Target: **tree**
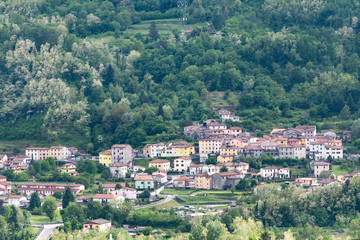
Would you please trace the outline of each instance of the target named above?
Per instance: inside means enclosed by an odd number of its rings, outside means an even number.
[[[70,202],[74,202],[75,200],[75,198],[70,188],[71,187],[67,187],[63,195],[62,204],[64,209],[65,208],[69,205]]]
[[[48,197],[44,202],[42,206],[42,212],[43,212],[49,217],[50,221],[54,221],[53,220],[55,216],[55,213],[57,209],[57,207],[56,200],[52,197]]]
[[[31,194],[30,202],[29,205],[28,209],[29,211],[33,211],[35,207],[36,208],[40,208],[41,206],[41,201],[37,192],[35,192]]]
[[[225,166],[223,166],[220,168],[220,172],[228,172],[228,168]]]
[[[160,36],[156,25],[155,22],[152,22],[149,28],[149,37],[153,40],[157,40]]]
[[[107,168],[103,170],[101,174],[101,178],[104,179],[110,179],[112,176],[109,168]]]
[[[353,133],[356,138],[360,137],[360,118],[356,120],[355,120],[352,125],[351,128],[351,129]]]
[[[122,187],[120,183],[117,183],[115,187],[116,190],[119,189],[123,188]]]
[[[342,109],[339,115],[339,117],[341,120],[345,120],[349,119],[351,114],[350,111],[350,107],[347,105],[345,105]]]
[[[145,199],[151,198],[150,197],[151,195],[149,190],[144,190],[140,195],[139,197]]]
[[[150,167],[146,169],[145,172],[145,173],[152,174],[152,173],[157,171],[159,169],[156,167]]]
[[[323,178],[327,179],[331,176],[331,172],[329,171],[322,171],[319,176],[319,178]]]
[[[72,230],[81,229],[81,228],[84,222],[85,224],[86,218],[86,217],[83,206],[77,204],[73,202],[71,202],[61,213],[63,221],[66,223],[66,222],[70,222],[70,225]],[[97,204],[95,204],[95,209],[99,207],[96,207]],[[94,213],[93,211],[92,214]]]
[[[210,165],[211,164],[216,165],[217,162],[216,157],[208,157],[210,158],[206,159],[205,164]]]
[[[53,197],[55,197],[57,199],[62,199],[62,195],[63,196],[61,192],[60,191],[56,191],[53,195]]]
[[[235,186],[237,190],[244,191],[248,190],[251,186],[251,183],[245,179],[240,179],[239,183]]]
[[[207,233],[206,238],[208,240],[215,240],[220,239],[220,237],[224,234],[226,230],[225,225],[220,222],[219,220],[214,220],[216,221],[211,221],[206,224]]]
[[[205,228],[203,227],[200,219],[195,219],[191,226],[191,230],[189,238],[189,240],[205,240],[206,238],[206,234],[205,236],[204,230]]]

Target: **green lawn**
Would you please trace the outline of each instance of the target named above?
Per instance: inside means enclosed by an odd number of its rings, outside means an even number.
[[[229,203],[232,201],[228,200],[220,199],[212,197],[198,196],[179,196],[178,198],[184,201],[184,203],[182,204],[189,203],[220,203],[229,202]]]
[[[180,204],[174,200],[171,201],[157,206],[156,207],[157,210],[164,209],[164,208],[167,209],[172,209],[173,207],[180,206]]]
[[[340,165],[333,165],[332,168],[332,172],[336,174],[338,177],[338,175],[347,174],[348,172],[348,171],[340,169]]]
[[[180,24],[178,19],[161,19],[157,20],[153,20],[143,21],[140,23],[131,25],[125,32],[125,34],[132,35],[134,35],[138,33],[144,34],[148,34],[150,25],[153,22],[155,22],[158,30],[159,34],[164,35],[170,34],[173,30],[181,30],[182,28]]]
[[[149,162],[153,159],[138,159],[136,160],[134,165],[137,166],[142,166],[146,168],[148,168],[149,164]]]
[[[207,197],[227,198],[230,197],[230,198],[233,197],[239,197],[244,193],[240,192],[234,192],[234,194],[231,193],[231,191],[226,191],[222,192],[200,192],[195,195],[198,196],[205,196],[205,193]]]
[[[47,216],[39,215],[31,215],[30,222],[31,220],[31,224],[42,224],[57,223],[57,221],[50,222],[49,218]]]
[[[170,195],[189,195],[195,190],[191,189],[164,189],[165,190],[161,191],[161,194]]]

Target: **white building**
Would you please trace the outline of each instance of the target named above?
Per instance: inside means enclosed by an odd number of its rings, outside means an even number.
[[[180,157],[182,158],[178,158],[174,160],[174,171],[182,172],[186,172],[190,166],[192,162],[192,161],[191,157]]]
[[[32,159],[33,160],[43,160],[47,158],[49,154],[49,148],[33,148],[29,147],[25,149],[25,155]]]
[[[275,167],[271,166],[273,167],[269,167],[261,168],[260,170],[260,174],[262,178],[272,179],[273,178],[280,178],[284,179],[285,178],[289,178],[290,176],[290,170],[287,168],[280,168]]]
[[[163,143],[158,143],[154,144],[147,144],[143,149],[143,155],[146,157],[155,158],[161,156],[161,154],[163,151],[165,147],[165,144]]]
[[[27,198],[25,196],[21,195],[9,195],[8,202],[9,205],[13,205],[19,207],[24,206],[27,202]]]
[[[330,169],[330,164],[326,162],[318,162],[314,163],[314,174],[315,178],[318,178],[320,176],[321,172],[325,171],[329,171]]]
[[[234,114],[233,112],[226,110],[220,110],[219,113],[219,115],[222,121],[225,122],[226,120],[239,121],[239,117]]]
[[[115,164],[111,164],[109,167],[111,174],[113,178],[122,178],[126,177],[126,173],[128,172],[128,166],[125,164],[117,163]]]

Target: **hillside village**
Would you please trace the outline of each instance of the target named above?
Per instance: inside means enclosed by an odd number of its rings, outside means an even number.
[[[47,148],[26,147],[24,156],[8,156],[4,154],[0,154],[0,167],[5,170],[13,169],[14,174],[20,174],[27,171],[32,164],[50,158],[63,163],[56,168],[62,174],[73,176],[79,176],[76,163],[81,158],[89,158],[103,166],[109,168],[112,179],[124,181],[120,184],[116,182],[102,183],[100,193],[88,195],[83,184],[48,183],[40,182],[24,182],[13,184],[3,175],[0,179],[0,194],[6,204],[22,207],[27,207],[29,203],[29,198],[35,191],[43,198],[51,196],[56,192],[64,193],[69,187],[79,205],[91,200],[106,204],[112,200],[125,200],[136,201],[146,190],[150,190],[149,201],[157,201],[161,189],[182,189],[223,190],[242,189],[243,180],[251,181],[253,186],[266,184],[273,181],[299,185],[309,189],[335,184],[342,185],[347,180],[360,174],[356,172],[337,175],[333,173],[331,164],[344,158],[342,142],[351,139],[351,132],[344,132],[342,136],[338,136],[332,131],[317,132],[316,126],[298,126],[286,129],[274,129],[267,135],[256,137],[238,127],[229,127],[223,122],[210,118],[202,123],[184,127],[184,135],[197,142],[190,143],[183,141],[147,144],[140,150],[133,149],[129,144],[115,144],[109,149],[100,152],[98,157],[92,157],[80,153],[78,149],[74,147],[54,146]],[[308,163],[310,170],[306,176],[295,177],[290,167],[268,165],[257,170],[249,162],[241,161],[250,158],[265,158],[274,160],[279,159],[298,161],[309,159]],[[218,117],[224,121],[229,120],[238,121],[238,117],[231,112],[221,110]],[[146,166],[136,165],[139,159],[146,162]]]

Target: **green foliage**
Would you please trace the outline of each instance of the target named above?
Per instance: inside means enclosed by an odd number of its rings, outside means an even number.
[[[42,212],[46,214],[49,218],[52,222],[56,215],[55,214],[56,209],[57,211],[57,207],[56,200],[52,197],[48,197],[44,202],[41,207],[42,208]]]
[[[71,202],[75,202],[75,198],[70,188],[71,187],[66,187],[66,189],[62,197],[62,204],[63,208],[66,208]]]
[[[62,199],[62,195],[63,196],[61,192],[57,191],[53,194],[53,197],[57,199],[57,200]]]
[[[205,164],[210,165],[211,164],[216,165],[217,164],[217,160],[216,157],[208,157],[210,158],[206,159]]]
[[[73,202],[70,202],[68,206],[61,211],[61,215],[63,220],[65,223],[65,231],[70,231],[78,229],[81,229],[86,220],[86,216],[84,211],[83,206],[77,204]]]
[[[223,166],[220,168],[220,172],[228,172],[228,168],[225,166]]]
[[[37,192],[35,192],[31,194],[30,201],[28,209],[29,211],[33,211],[36,208],[40,208],[41,206],[41,201],[39,196]]]

